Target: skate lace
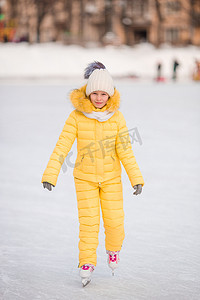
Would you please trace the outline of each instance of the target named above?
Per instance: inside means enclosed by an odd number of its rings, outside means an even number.
[[[84,264],[81,268],[84,270],[89,270],[91,267],[91,271],[95,270],[94,269],[94,265],[90,264]]]
[[[118,254],[119,256],[119,251],[107,251],[107,253],[109,256],[109,262],[117,262],[117,257],[119,261],[119,259]]]

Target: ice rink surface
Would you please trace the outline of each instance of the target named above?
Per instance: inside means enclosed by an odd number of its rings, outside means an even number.
[[[68,94],[71,89],[79,87],[78,83],[67,82],[63,85],[45,84],[0,84],[0,219],[0,300],[75,300],[129,299],[134,300],[200,300],[200,294],[200,133],[200,85],[191,82],[162,84],[128,81],[120,81],[115,84],[121,93],[121,110],[126,118],[129,131],[136,127],[143,144],[135,140],[132,145],[137,160],[145,180],[145,185],[142,195],[136,197],[124,169],[122,174],[123,184],[126,236],[121,253],[120,266],[113,278],[107,266],[104,244],[104,233],[102,221],[99,236],[98,261],[91,284],[83,290],[78,273],[78,222],[75,189],[72,172],[73,168],[66,165],[61,171],[56,188],[51,192],[43,189],[40,179],[66,120],[73,108],[68,99]],[[76,151],[76,143],[71,150],[73,154],[71,160],[75,161]]]

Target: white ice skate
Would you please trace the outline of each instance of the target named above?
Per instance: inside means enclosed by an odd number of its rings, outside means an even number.
[[[94,268],[94,265],[90,264],[84,264],[80,269],[80,276],[82,280],[82,284],[84,288],[86,285],[90,283],[92,274],[94,270],[95,266]]]
[[[108,251],[107,249],[106,253],[108,254],[108,260],[107,258],[108,266],[111,268],[112,272],[113,277],[114,275],[114,271],[118,266],[120,260],[119,257],[119,252],[121,251]]]

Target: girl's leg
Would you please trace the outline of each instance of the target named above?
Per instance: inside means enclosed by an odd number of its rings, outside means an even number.
[[[121,176],[112,179],[101,183],[100,194],[101,205],[103,221],[104,221],[105,235],[106,235],[105,240],[105,244],[106,250],[113,251],[117,251],[121,250],[121,247],[125,236],[124,231],[124,222],[123,199],[123,192],[122,187]]]
[[[78,208],[79,224],[79,267],[85,264],[92,264],[96,266],[97,259],[96,255],[96,251],[98,244],[98,238],[100,219],[100,209],[99,192],[99,188],[98,183],[94,183],[89,181],[82,180],[74,177],[76,191]]]

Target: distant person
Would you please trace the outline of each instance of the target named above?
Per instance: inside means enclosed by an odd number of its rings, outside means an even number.
[[[20,42],[28,42],[29,40],[29,39],[28,35],[24,35],[20,37]]]
[[[165,80],[165,79],[162,75],[162,63],[160,62],[158,62],[156,68],[157,74],[155,80],[158,82],[164,82]]]
[[[87,285],[90,281],[97,262],[97,256],[96,252],[98,244],[98,238],[100,219],[100,207],[101,207],[105,231],[105,243],[108,265],[113,270],[118,267],[119,259],[119,253],[121,249],[125,235],[124,232],[124,221],[123,198],[121,175],[121,161],[125,168],[134,191],[134,195],[140,194],[144,183],[143,178],[133,153],[127,126],[123,114],[119,111],[120,95],[115,87],[111,76],[103,64],[99,62],[95,62],[88,65],[85,71],[84,78],[88,79],[87,84],[80,88],[72,91],[70,95],[70,99],[75,109],[70,114],[63,128],[63,130],[55,147],[42,178],[43,187],[51,191],[56,184],[61,167],[75,140],[77,137],[77,148],[78,152],[75,167],[73,173],[76,191],[80,229],[79,236],[79,261],[80,275],[83,286]]]
[[[178,61],[175,59],[173,62],[173,74],[172,78],[175,82],[177,79],[177,69],[179,66],[180,65]]]
[[[8,43],[8,36],[5,34],[4,33],[3,39],[4,43]]]
[[[195,68],[193,76],[193,80],[198,81],[200,81],[200,61],[196,59],[195,62]]]
[[[159,62],[157,65],[157,79],[160,79],[161,77],[162,64]]]

